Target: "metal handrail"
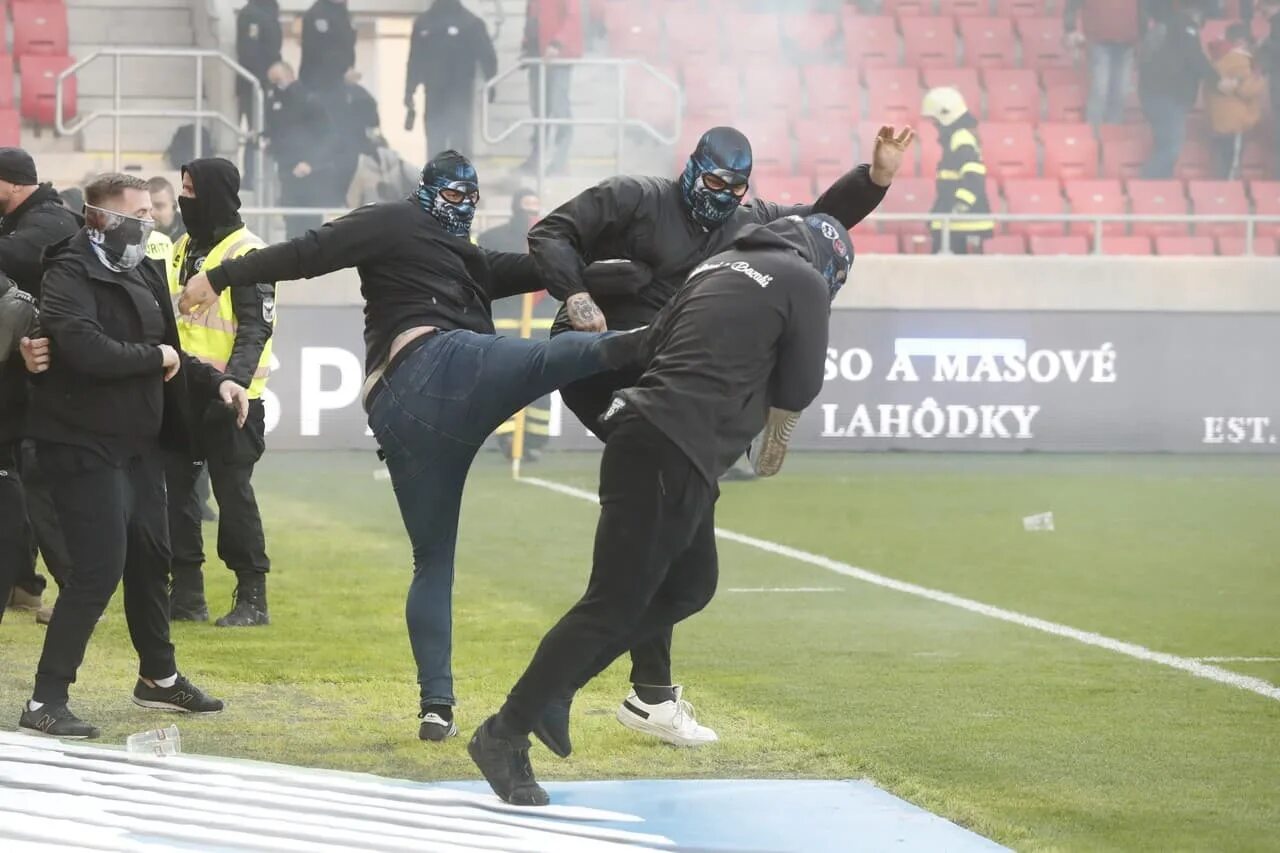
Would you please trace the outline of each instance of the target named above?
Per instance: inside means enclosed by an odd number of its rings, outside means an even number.
[[[202,122],[207,119],[231,128],[238,141],[254,144],[259,176],[265,176],[265,157],[261,136],[265,128],[265,98],[260,81],[250,72],[233,59],[219,51],[195,48],[161,48],[126,47],[100,49],[77,61],[58,75],[55,92],[55,128],[60,135],[75,135],[92,123],[104,118],[113,118],[113,169],[119,171],[121,167],[121,120],[127,118],[194,118],[194,144],[196,158],[202,155]],[[195,107],[191,110],[170,110],[127,109],[122,107],[121,74],[122,60],[127,57],[192,58],[196,60]],[[204,109],[204,64],[206,59],[214,59],[229,68],[239,77],[249,81],[254,97],[254,125],[247,133],[219,111]],[[64,84],[66,80],[100,57],[111,57],[113,61],[113,106],[111,110],[96,110],[68,124],[63,120]]]
[[[679,84],[643,60],[607,58],[552,58],[524,57],[517,64],[499,73],[484,84],[481,94],[481,128],[483,137],[489,145],[501,142],[523,127],[534,126],[538,135],[536,189],[542,195],[547,163],[547,129],[553,126],[616,126],[615,172],[622,172],[626,128],[636,128],[661,144],[674,144],[680,137],[683,108],[683,94]],[[609,118],[576,118],[560,119],[547,117],[547,70],[548,66],[602,66],[614,68],[618,96],[616,116]],[[669,137],[645,120],[628,117],[626,113],[626,68],[638,67],[675,93],[673,132]],[[499,83],[520,71],[533,66],[538,67],[538,103],[540,107],[536,116],[517,120],[499,134],[492,133],[490,127],[490,98]]]
[[[1253,255],[1257,225],[1280,224],[1280,215],[1244,215],[1215,214],[1207,215],[1177,214],[1075,214],[941,213],[873,213],[867,219],[882,222],[942,222],[940,254],[950,254],[950,240],[953,224],[959,222],[991,222],[995,223],[1046,222],[1067,224],[1078,223],[1092,224],[1093,254],[1102,254],[1105,224],[1130,224],[1134,223],[1212,225],[1217,224],[1245,224],[1244,255]]]

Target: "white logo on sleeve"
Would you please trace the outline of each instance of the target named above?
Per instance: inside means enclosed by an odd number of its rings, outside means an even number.
[[[626,400],[620,397],[615,397],[608,408],[600,418],[601,421],[607,421],[617,414],[626,404]]]

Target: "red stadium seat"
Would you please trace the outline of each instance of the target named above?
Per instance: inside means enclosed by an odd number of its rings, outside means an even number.
[[[919,149],[919,169],[911,173],[930,178],[936,177],[937,169],[942,157],[942,149],[936,132],[932,126],[924,126],[918,135],[914,146]]]
[[[1262,180],[1270,178],[1275,172],[1276,164],[1274,160],[1274,142],[1262,134],[1256,132],[1246,138],[1241,155],[1240,172],[1240,177],[1247,180]],[[1279,81],[1274,85],[1280,85]]]
[[[1198,216],[1247,216],[1250,212],[1249,202],[1242,181],[1208,181],[1194,180],[1189,182],[1188,187],[1194,213]],[[1196,235],[1227,236],[1244,237],[1246,225],[1242,223],[1208,223],[1196,225]]]
[[[1057,179],[1024,179],[1004,181],[1003,189],[1007,210],[1010,214],[1027,215],[1051,215],[1060,217],[1064,212],[1061,184]],[[1061,235],[1065,232],[1061,219],[1029,222],[1009,222],[1004,229],[1009,233],[1019,233],[1027,235]]]
[[[928,90],[939,87],[952,87],[961,92],[971,112],[975,115],[984,115],[981,109],[983,88],[980,82],[977,68],[954,67],[952,68],[923,68],[922,75],[925,89]]]
[[[919,16],[931,14],[934,0],[884,0],[883,7],[884,14],[899,16]]]
[[[19,147],[21,143],[21,119],[17,110],[10,108],[0,109],[0,147]]]
[[[903,36],[904,52],[904,64],[913,68],[936,67],[953,67],[957,61],[957,39],[953,19],[938,17],[904,17],[899,20]]]
[[[642,120],[666,133],[670,133],[673,129],[674,120],[680,106],[678,94],[638,68],[632,67],[626,71],[626,105],[628,117]],[[668,76],[674,79],[675,73],[673,69],[661,69]]]
[[[795,135],[798,147],[798,171],[803,174],[814,174],[821,168],[848,168],[854,160],[854,145],[847,128],[818,119],[799,120],[795,125]]]
[[[989,120],[1000,122],[1038,122],[1040,115],[1040,87],[1035,72],[1028,69],[984,69],[983,76],[987,94],[987,115]]]
[[[1089,82],[1087,72],[1073,66],[1067,67],[1048,67],[1039,70],[1043,88],[1048,89],[1071,83],[1077,83],[1087,86]]]
[[[920,112],[923,96],[917,70],[913,68],[874,68],[868,69],[865,75],[868,93],[868,108],[867,117],[883,124],[913,123]]]
[[[962,18],[967,17],[979,17],[989,15],[990,11],[990,0],[938,0],[938,15]]]
[[[1027,255],[1027,238],[1021,234],[997,234],[984,241],[983,248],[983,255]]]
[[[1048,177],[1059,177],[1065,180],[1074,180],[1084,178],[1096,178],[1098,174],[1098,145],[1090,125],[1081,123],[1067,124],[1046,123],[1039,126],[1040,137],[1044,147],[1044,174]]]
[[[862,89],[856,70],[834,67],[809,67],[802,70],[802,78],[808,106],[808,114],[815,119],[841,123],[847,127],[852,124],[860,110],[857,93]]]
[[[995,14],[1002,17],[1031,17],[1044,15],[1047,11],[1045,0],[997,0]]]
[[[787,176],[771,173],[766,173],[758,177],[753,171],[751,182],[752,190],[756,197],[782,205],[808,204],[815,200],[811,177],[806,176]]]
[[[1108,256],[1147,256],[1152,254],[1152,242],[1149,236],[1120,236],[1118,237],[1107,237],[1102,242],[1101,254]]]
[[[884,16],[858,16],[848,15],[843,18],[843,25],[846,67],[853,69],[864,69],[876,67],[895,67],[899,64],[900,54],[899,39],[895,18]]]
[[[887,194],[877,209],[879,213],[892,214],[927,214],[931,209],[936,196],[936,185],[934,180],[926,178],[898,178],[894,180],[893,191]],[[884,233],[907,234],[928,234],[928,223],[922,220],[918,222],[888,222],[880,223],[879,230]]]
[[[747,104],[751,111],[766,110],[784,113],[794,118],[802,114],[804,105],[803,93],[799,71],[792,67],[773,67],[749,65],[743,68],[742,77]]]
[[[1111,178],[1133,178],[1138,177],[1151,149],[1151,142],[1148,134],[1117,136],[1108,140],[1104,134],[1101,144],[1103,177]]]
[[[1254,212],[1256,216],[1273,217],[1280,217],[1280,181],[1266,180],[1252,180],[1249,185],[1249,194],[1254,204]],[[1261,223],[1256,226],[1256,234],[1271,237],[1280,237],[1280,222],[1275,223]]]
[[[777,17],[771,14],[755,13],[734,14],[733,21],[733,39],[726,44],[726,59],[737,64],[748,62],[767,62],[779,65],[782,55],[779,23]],[[723,25],[721,21],[721,27],[714,32],[719,32]],[[678,25],[684,26],[682,19]],[[705,37],[709,33],[701,33]]]
[[[610,53],[618,57],[632,57],[655,58],[661,56],[666,39],[661,16],[655,16],[652,11],[640,4],[624,3],[611,3],[605,6],[605,28],[607,33]]]
[[[19,57],[29,55],[64,56],[68,53],[69,39],[66,7],[61,4],[17,0],[12,4],[13,26],[13,54]]]
[[[56,111],[57,76],[74,63],[74,59],[67,56],[28,55],[20,58],[21,100],[21,116],[42,125],[53,125]],[[63,119],[68,119],[76,114],[76,78],[71,76],[64,87]]]
[[[819,57],[826,58],[829,46],[839,37],[840,23],[839,19],[835,14],[812,13],[782,15],[780,20],[782,34],[787,44],[802,55],[806,64],[820,61]]]
[[[1036,176],[1036,147],[1032,125],[1011,123],[988,123],[978,128],[982,146],[983,157],[990,175],[1001,178],[1027,178]]]
[[[670,27],[666,36],[668,44],[669,56],[685,64],[700,57],[705,61],[712,60],[718,63],[720,58],[720,39],[709,38],[707,34],[720,32],[723,22],[713,13],[694,10],[682,10],[679,19],[679,25]]]
[[[1031,254],[1038,256],[1059,256],[1066,255],[1077,256],[1090,254],[1091,250],[1089,241],[1086,237],[1079,235],[1035,235],[1030,238]]]
[[[1210,146],[1206,136],[1189,135],[1186,140],[1176,168],[1176,173],[1178,177],[1188,180],[1207,180],[1215,177]]]
[[[1156,254],[1166,256],[1195,256],[1216,255],[1216,245],[1214,239],[1208,236],[1158,236],[1156,240]]]
[[[1056,84],[1046,90],[1048,108],[1047,113],[1048,120],[1052,122],[1081,122],[1085,121],[1088,87],[1083,81],[1072,81]]]
[[[899,254],[899,239],[897,234],[881,234],[859,229],[850,236],[854,247],[855,255],[862,254]]]
[[[1224,256],[1240,256],[1246,254],[1246,240],[1242,237],[1217,237],[1218,254]],[[1280,253],[1280,244],[1275,237],[1259,237],[1255,236],[1252,255],[1263,257],[1273,257]]]
[[[1059,15],[1050,17],[1016,18],[1023,50],[1023,66],[1030,68],[1065,67],[1072,66],[1074,61],[1064,42],[1064,33],[1063,20]]]
[[[1116,180],[1076,180],[1065,182],[1064,186],[1073,215],[1098,215],[1123,216],[1127,214],[1127,199],[1120,181]],[[1104,235],[1125,235],[1126,225],[1122,222],[1106,223],[1102,226]],[[1071,233],[1093,236],[1096,232],[1095,226],[1090,223],[1073,223],[1070,228]]]
[[[1188,214],[1188,206],[1183,183],[1176,180],[1129,180],[1126,186],[1131,203],[1131,211],[1134,216],[1147,215],[1171,216]],[[1184,236],[1189,234],[1189,225],[1184,223],[1134,222],[1132,228],[1133,235],[1162,236]]]
[[[974,67],[1007,67],[1015,64],[1016,43],[1011,19],[1005,18],[978,17],[958,19],[964,47],[964,64]]]
[[[747,120],[737,126],[746,135],[751,144],[753,158],[753,168],[757,167],[764,171],[792,175],[791,133],[785,115],[780,114],[772,121],[757,116]]]

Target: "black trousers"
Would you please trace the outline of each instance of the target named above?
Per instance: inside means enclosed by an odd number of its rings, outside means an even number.
[[[474,96],[469,88],[465,93],[447,95],[428,92],[426,98],[424,123],[427,157],[430,158],[447,149],[453,149],[469,157],[473,157]]]
[[[34,557],[31,546],[32,538],[27,512],[24,488],[18,464],[19,448],[17,442],[0,444],[0,620],[12,589],[25,575],[34,575]]]
[[[41,468],[50,478],[53,499],[72,562],[71,572],[61,591],[46,636],[38,667],[33,698],[40,703],[65,704],[92,633],[123,577],[125,614],[131,638],[140,660],[139,675],[153,679],[164,679],[177,673],[174,650],[169,635],[167,579],[170,556],[167,523],[163,455],[156,447],[114,465],[92,452],[75,447],[39,442],[37,447]]]
[[[571,384],[561,390],[562,401],[601,441],[607,441],[615,422],[611,420],[606,428],[598,419],[608,407],[616,390],[633,386],[641,376],[639,371],[627,370],[601,373]],[[672,630],[668,628],[637,644],[630,652],[632,664],[630,679],[632,684],[663,686],[673,685],[671,658]]]
[[[36,549],[43,558],[46,567],[59,587],[64,585],[71,572],[71,562],[59,522],[50,489],[50,479],[40,467],[35,442],[28,440],[21,445],[20,464],[28,517],[32,531],[33,558],[27,584],[20,579],[18,584],[32,594],[42,594],[46,585],[44,578],[36,574],[34,556]]]
[[[193,461],[184,456],[169,454],[166,459],[166,478],[168,493],[168,521],[172,546],[172,573],[200,572],[205,561],[202,524],[203,502],[196,484],[206,468],[219,512],[217,540],[217,555],[227,567],[237,573],[267,573],[270,567],[260,513],[252,483],[255,464],[260,458],[264,447],[265,415],[262,400],[253,400],[242,433],[235,435],[221,434],[236,428],[228,419],[203,425],[203,441],[207,458],[203,461]]]
[[[714,530],[714,506],[719,490],[702,476],[679,448],[643,418],[633,413],[621,415],[607,442],[600,473],[601,514],[596,533],[592,570],[586,593],[543,639],[528,667],[510,693],[501,713],[504,724],[527,735],[550,701],[587,683],[622,654],[704,608],[714,595],[719,571]]]

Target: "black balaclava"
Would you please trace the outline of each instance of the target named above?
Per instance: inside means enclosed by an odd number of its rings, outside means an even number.
[[[740,131],[730,127],[714,127],[703,134],[688,161],[680,179],[682,196],[693,220],[705,228],[716,228],[729,219],[742,202],[743,196],[735,195],[728,187],[747,185],[752,167],[752,153],[749,141]],[[727,185],[723,190],[713,191],[704,184],[704,177],[708,173],[720,179]]]
[[[525,198],[538,196],[536,192],[530,189],[520,189],[513,195],[511,205],[511,222],[517,222],[521,223],[524,231],[527,231],[533,224],[536,221],[534,217],[524,210],[521,203]]]
[[[227,233],[244,225],[238,213],[240,206],[240,174],[235,165],[225,158],[204,158],[191,161],[182,167],[182,173],[191,177],[196,196],[192,198],[179,195],[177,200],[184,224],[194,242],[207,247]]]
[[[446,231],[455,236],[466,238],[469,234],[479,196],[477,173],[470,161],[457,151],[447,150],[437,155],[427,163],[422,172],[416,196],[423,209],[434,217]],[[442,196],[441,191],[459,192],[463,197],[460,201],[451,202]]]

